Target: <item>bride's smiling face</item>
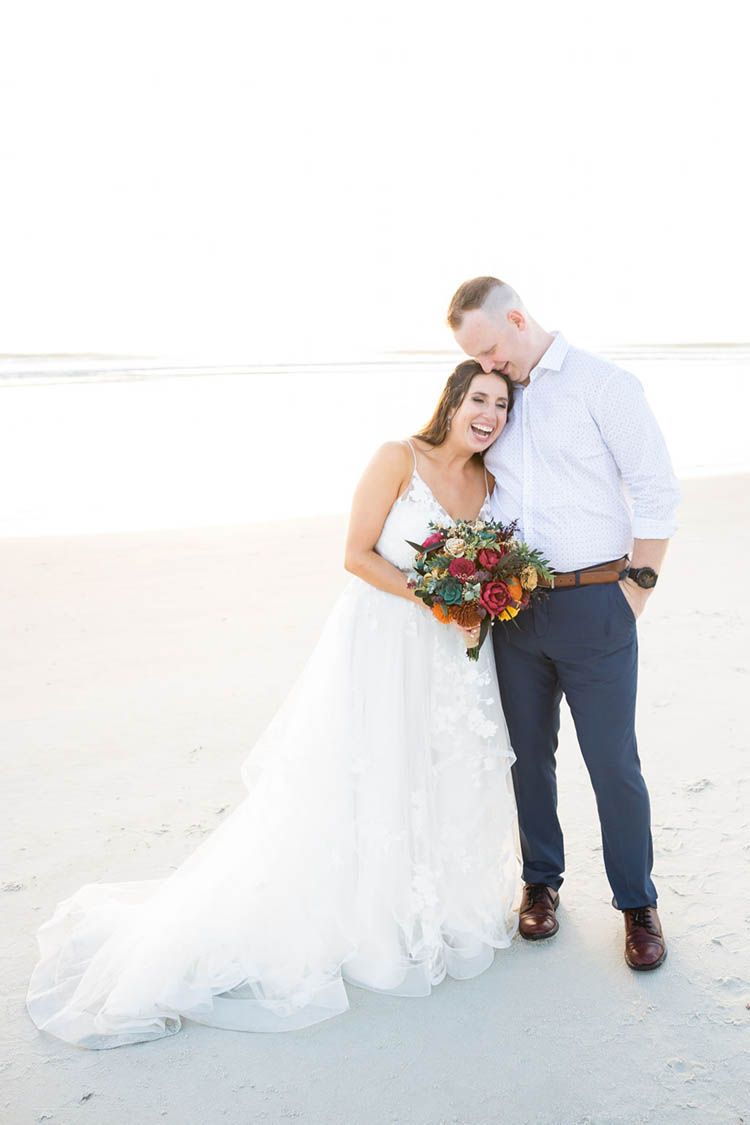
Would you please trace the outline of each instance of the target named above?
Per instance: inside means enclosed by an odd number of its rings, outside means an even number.
[[[490,373],[474,375],[463,400],[452,416],[450,435],[454,441],[458,440],[464,443],[474,452],[482,452],[494,442],[501,432],[507,420],[509,395],[505,380],[500,376]]]

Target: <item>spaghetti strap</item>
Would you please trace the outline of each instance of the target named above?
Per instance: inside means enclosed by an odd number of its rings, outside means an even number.
[[[485,482],[485,493],[486,499],[489,499],[490,494],[488,477],[486,468],[483,461],[483,467]]]
[[[404,439],[405,442],[409,447],[411,449],[414,461],[414,471],[418,471],[417,468],[417,463],[416,452],[412,443],[410,439]],[[486,470],[485,475],[486,477]]]

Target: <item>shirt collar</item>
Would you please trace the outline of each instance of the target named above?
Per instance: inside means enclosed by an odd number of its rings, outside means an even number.
[[[529,377],[531,381],[543,371],[560,371],[570,346],[559,331],[553,331],[553,341],[530,373]]]

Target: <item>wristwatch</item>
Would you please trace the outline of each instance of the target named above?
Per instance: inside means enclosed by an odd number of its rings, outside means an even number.
[[[627,573],[627,577],[634,581],[637,585],[645,589],[650,589],[655,586],[658,578],[657,572],[653,568],[646,566],[635,568],[630,568]]]

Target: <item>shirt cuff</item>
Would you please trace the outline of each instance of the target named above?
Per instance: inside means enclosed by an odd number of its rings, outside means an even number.
[[[632,519],[632,534],[635,539],[670,539],[678,529],[678,525],[674,519],[666,520],[653,519],[634,515]]]

